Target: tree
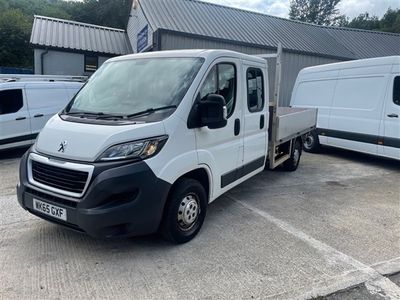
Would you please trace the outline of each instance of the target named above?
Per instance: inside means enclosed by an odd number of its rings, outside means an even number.
[[[339,14],[337,7],[341,0],[291,0],[290,5],[289,19],[321,25],[328,25],[326,26],[339,25],[337,24],[342,23],[345,17]]]
[[[32,66],[32,50],[29,46],[29,39],[32,25],[28,18],[18,9],[10,9],[4,12],[0,12],[0,66],[28,67]]]
[[[126,27],[130,11],[131,4],[131,0],[86,0],[82,1],[62,1],[61,5],[71,16],[72,20],[88,23],[117,28],[125,29]]]
[[[352,19],[349,23],[344,26],[353,28],[369,30],[379,30],[380,26],[380,22],[378,17],[376,16],[370,16],[368,12],[366,12]]]
[[[394,10],[389,8],[385,15],[380,19],[376,16],[370,16],[367,12],[359,15],[346,24],[343,24],[344,27],[356,28],[358,29],[373,30],[391,32],[396,33],[400,33],[400,9]]]
[[[400,33],[400,9],[394,10],[390,8],[388,10],[383,17],[380,22],[380,30],[389,32]]]

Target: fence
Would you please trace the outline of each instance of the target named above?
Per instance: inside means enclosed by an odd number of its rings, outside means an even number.
[[[24,68],[6,67],[1,67],[0,65],[0,74],[33,74],[33,69]]]

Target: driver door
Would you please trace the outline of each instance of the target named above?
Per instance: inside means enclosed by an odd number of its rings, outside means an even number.
[[[242,93],[241,87],[238,83],[241,69],[239,60],[231,59],[228,61],[224,60],[218,61],[210,67],[206,76],[200,85],[197,95],[201,101],[206,99],[209,94],[218,94],[225,97],[227,109],[227,126],[217,129],[210,129],[207,127],[203,127],[195,129],[198,156],[200,164],[207,164],[211,169],[213,180],[213,193],[211,199],[214,199],[233,186],[238,177],[239,170],[243,163],[243,132],[242,128],[243,124],[242,101],[241,97]]]

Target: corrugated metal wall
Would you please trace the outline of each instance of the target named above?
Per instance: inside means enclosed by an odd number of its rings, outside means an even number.
[[[261,48],[254,47],[236,44],[231,44],[226,42],[214,40],[197,38],[167,32],[163,32],[161,38],[161,50],[192,49],[226,49],[249,54],[255,54],[276,53],[273,51]],[[336,62],[340,61],[338,60],[322,57],[299,54],[291,53],[284,53],[283,58],[283,65],[282,82],[280,100],[280,106],[289,106],[292,91],[296,78],[300,70],[306,67]],[[269,60],[269,74],[270,96],[271,98],[274,85],[275,73],[275,60]]]
[[[153,31],[144,14],[143,11],[139,5],[136,9],[132,8],[127,27],[127,34],[130,41],[132,47],[133,53],[137,53],[137,35],[147,24],[148,28],[148,47],[152,45],[153,39]]]

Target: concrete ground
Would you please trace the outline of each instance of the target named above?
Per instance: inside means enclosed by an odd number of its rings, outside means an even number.
[[[15,193],[18,164],[22,151],[0,153],[0,299],[82,299],[86,298],[143,299],[173,299],[177,298],[202,299],[400,299],[398,273],[400,269],[400,163],[350,152],[329,149],[320,154],[304,154],[297,172],[267,171],[242,184],[211,204],[202,231],[192,242],[178,246],[169,244],[156,236],[113,240],[98,240],[49,223],[29,214],[18,205]]]

